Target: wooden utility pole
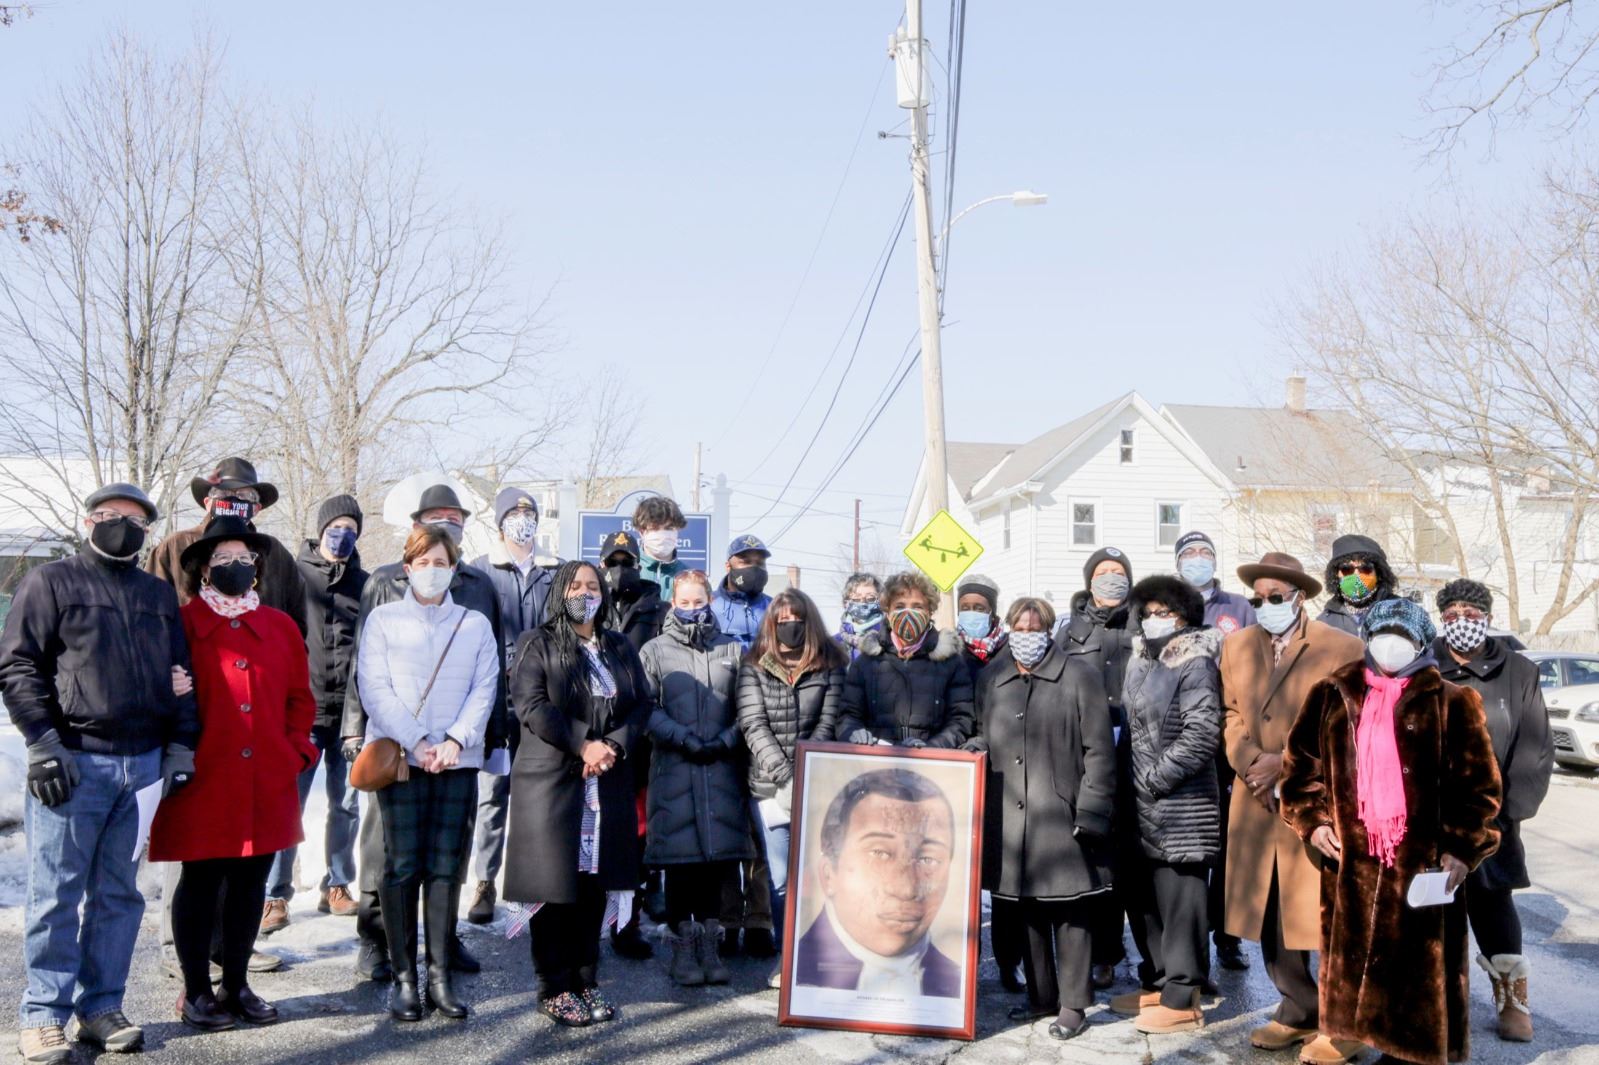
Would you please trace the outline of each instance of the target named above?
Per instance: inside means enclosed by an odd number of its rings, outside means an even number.
[[[860,553],[861,529],[861,500],[857,497],[854,501],[854,517],[852,563],[853,572],[859,572],[861,566]]]

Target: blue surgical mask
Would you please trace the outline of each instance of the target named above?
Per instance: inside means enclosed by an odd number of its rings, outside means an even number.
[[[331,527],[323,531],[322,540],[322,548],[325,553],[333,558],[342,560],[348,558],[352,552],[357,539],[357,533],[355,529]]]
[[[961,611],[957,616],[957,625],[961,633],[969,640],[978,640],[987,637],[992,628],[992,615],[984,611]]]
[[[1186,582],[1195,588],[1202,589],[1207,588],[1214,578],[1216,566],[1214,559],[1203,557],[1196,557],[1181,561],[1179,565],[1179,573]]]
[[[1013,658],[1025,668],[1031,668],[1043,659],[1050,645],[1051,638],[1049,633],[1040,631],[1013,631],[1009,634],[1008,642]]]
[[[1290,600],[1279,604],[1264,603],[1256,611],[1257,620],[1271,635],[1281,635],[1293,626],[1298,616],[1297,600]]]

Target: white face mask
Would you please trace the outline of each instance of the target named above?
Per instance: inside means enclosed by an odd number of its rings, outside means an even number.
[[[1394,633],[1382,633],[1372,637],[1368,644],[1368,649],[1374,662],[1385,672],[1391,675],[1398,672],[1413,662],[1419,656],[1419,651],[1409,637]]]
[[[1145,638],[1151,640],[1157,640],[1170,636],[1176,629],[1179,621],[1174,617],[1147,617],[1142,620],[1141,625]]]
[[[679,535],[676,529],[656,529],[643,533],[640,537],[641,547],[651,558],[658,562],[670,561],[677,548]]]
[[[430,599],[440,597],[448,590],[454,574],[454,569],[428,566],[408,570],[409,581],[414,594],[419,598]]]

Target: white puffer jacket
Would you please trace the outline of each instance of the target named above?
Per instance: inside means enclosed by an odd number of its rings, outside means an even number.
[[[484,760],[484,736],[498,684],[499,656],[489,620],[480,613],[456,606],[447,594],[441,605],[424,607],[409,592],[400,600],[375,607],[363,623],[357,655],[357,676],[362,702],[368,715],[365,743],[381,738],[393,738],[406,750],[409,763],[415,766],[414,748],[424,740],[436,745],[448,737],[462,746],[459,768],[481,768]],[[465,616],[419,717],[414,716],[429,678],[464,611]]]

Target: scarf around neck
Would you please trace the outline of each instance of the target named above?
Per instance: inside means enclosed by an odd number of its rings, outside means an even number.
[[[1358,815],[1367,832],[1369,854],[1388,867],[1394,867],[1397,847],[1405,839],[1408,815],[1395,729],[1395,708],[1412,676],[1388,677],[1367,666],[1364,672],[1367,689],[1355,735]]]
[[[965,646],[979,662],[987,662],[1007,644],[1009,634],[1000,626],[996,625],[989,635],[981,638],[973,639],[961,634],[962,641]]]
[[[258,592],[253,589],[238,597],[224,596],[210,584],[205,584],[200,587],[199,596],[213,611],[223,618],[232,619],[255,610],[261,605]]]

